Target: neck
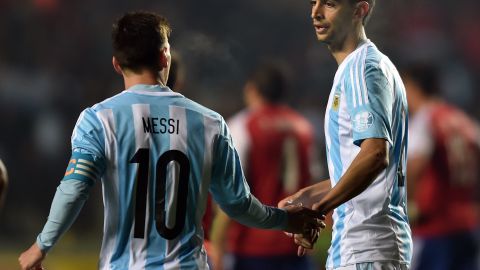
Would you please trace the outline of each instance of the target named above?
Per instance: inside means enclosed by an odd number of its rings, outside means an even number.
[[[347,37],[343,41],[338,44],[333,45],[333,44],[329,45],[329,48],[338,65],[342,63],[348,55],[352,53],[358,46],[361,43],[367,39],[363,25],[353,34],[345,36]]]
[[[133,72],[128,70],[123,72],[124,83],[125,85],[125,89],[127,89],[133,86],[138,84],[153,85],[159,85],[164,86],[166,85],[166,81],[161,78],[161,76],[157,76],[152,72],[144,70],[138,73]]]

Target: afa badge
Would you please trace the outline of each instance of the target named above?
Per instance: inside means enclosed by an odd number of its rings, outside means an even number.
[[[335,93],[333,100],[332,107],[332,108],[334,111],[338,111],[340,106],[340,93]]]

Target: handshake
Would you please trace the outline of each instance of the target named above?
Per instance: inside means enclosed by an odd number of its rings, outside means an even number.
[[[306,249],[312,249],[322,229],[325,228],[325,215],[315,210],[306,207],[300,202],[296,202],[293,195],[284,199],[278,203],[278,207],[286,211],[288,215],[288,222],[286,230],[286,234],[294,239],[295,244],[299,246],[297,253],[298,256],[302,256],[306,253]]]

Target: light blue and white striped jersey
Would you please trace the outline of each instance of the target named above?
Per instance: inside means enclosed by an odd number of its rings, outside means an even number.
[[[406,209],[405,164],[407,141],[407,105],[404,85],[396,69],[389,59],[379,51],[373,43],[368,40],[363,43],[342,62],[337,70],[327,106],[325,118],[325,129],[327,157],[329,171],[332,187],[338,183],[359,152],[362,140],[370,138],[383,138],[389,142],[389,166],[381,172],[368,188],[356,197],[336,208],[333,214],[334,223],[332,241],[327,262],[327,269],[363,262],[384,261],[394,261],[410,264],[412,244]]]
[[[241,204],[252,198],[226,125],[220,115],[166,88],[155,85],[136,85],[119,94],[83,111],[72,134],[72,147],[74,152],[91,153],[98,159],[98,168],[103,167],[102,182],[104,205],[104,234],[100,257],[99,269],[207,269],[205,251],[203,247],[203,233],[201,223],[209,191],[226,212],[237,216],[250,212],[249,205]],[[286,215],[277,213],[272,228],[285,225]],[[263,211],[257,215],[267,216]]]

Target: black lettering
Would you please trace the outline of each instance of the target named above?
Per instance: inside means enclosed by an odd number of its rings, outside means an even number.
[[[162,134],[166,133],[167,129],[166,124],[167,119],[165,118],[160,118],[160,124],[162,128],[162,130],[160,131]]]
[[[169,123],[169,127],[168,132],[171,134],[175,133],[175,119],[169,119],[168,122]]]
[[[153,132],[151,132],[156,134],[160,133],[156,130],[157,125],[156,121],[158,121],[158,118],[151,118],[152,126],[152,128]]]
[[[176,122],[176,126],[177,126],[176,130],[176,134],[180,133],[179,132],[179,121],[177,118]]]
[[[150,122],[150,118],[146,118],[148,119],[146,121],[145,118],[142,117],[143,126],[144,130],[144,133],[151,133],[152,131],[152,127]]]

